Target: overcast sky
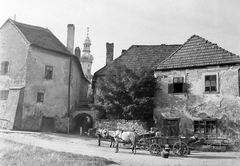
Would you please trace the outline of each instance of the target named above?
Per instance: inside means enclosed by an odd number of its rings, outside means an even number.
[[[149,45],[172,44],[182,44],[194,34],[198,35],[208,40],[233,53],[240,55],[240,0],[37,0],[0,0],[0,24],[2,25],[9,18],[14,19],[14,14],[16,14],[16,21],[32,25],[39,26],[50,29],[55,36],[65,45],[67,36],[67,24],[75,24],[75,47],[79,46],[81,50],[87,34],[87,27],[90,28],[89,36],[92,42],[91,53],[94,57],[92,74],[104,66],[106,62],[106,42],[114,42],[114,59],[120,55],[122,49],[127,49],[132,45]]]

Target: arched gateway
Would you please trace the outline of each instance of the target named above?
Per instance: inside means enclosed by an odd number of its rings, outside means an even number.
[[[85,135],[89,128],[93,128],[95,120],[95,115],[93,111],[75,111],[73,114],[73,133],[78,134],[80,134],[80,128],[82,128],[82,134]]]

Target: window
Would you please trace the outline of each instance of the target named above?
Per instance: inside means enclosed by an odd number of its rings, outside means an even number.
[[[47,66],[46,64],[45,71],[45,78],[48,79],[52,79],[53,71],[53,67],[51,66]]]
[[[7,100],[8,98],[9,91],[7,90],[1,90],[0,93],[0,100]]]
[[[43,102],[44,100],[44,93],[38,92],[37,95],[37,102]]]
[[[1,74],[8,74],[9,70],[9,61],[5,61],[1,62]]]
[[[217,92],[217,76],[215,75],[206,75],[205,78],[205,92]]]
[[[173,80],[173,84],[168,84],[168,92],[171,93],[187,93],[187,85],[188,84],[184,83],[184,78],[182,77],[174,77]]]
[[[217,132],[217,121],[215,120],[201,120],[197,121],[194,121],[194,133],[199,133],[208,135],[211,134],[216,134]]]

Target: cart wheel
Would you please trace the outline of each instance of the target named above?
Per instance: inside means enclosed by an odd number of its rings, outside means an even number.
[[[173,150],[172,148],[173,153],[179,156],[186,155],[187,155],[189,151],[189,147],[188,146],[185,142],[181,142],[180,144],[180,142],[176,142],[173,146]]]
[[[150,145],[151,143],[148,139],[144,138],[143,138],[139,140],[138,144],[137,144],[140,149],[143,150],[149,150]]]
[[[162,150],[160,145],[156,143],[152,144],[151,143],[149,150],[151,155],[158,156],[156,155],[161,155],[161,152]]]

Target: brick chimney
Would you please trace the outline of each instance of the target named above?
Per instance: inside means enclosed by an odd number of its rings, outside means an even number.
[[[109,65],[113,60],[114,45],[114,43],[108,43],[107,41],[106,46],[106,65]]]
[[[67,48],[73,55],[74,47],[74,38],[75,28],[73,24],[68,24],[67,29]]]
[[[81,51],[79,47],[76,47],[75,50],[75,56],[79,58],[80,61],[81,55]]]

